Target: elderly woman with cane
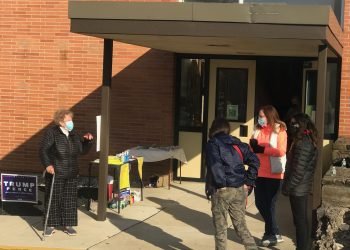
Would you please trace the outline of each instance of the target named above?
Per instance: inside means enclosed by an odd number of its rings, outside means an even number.
[[[45,221],[44,236],[51,236],[55,231],[55,227],[63,226],[63,231],[69,235],[76,235],[77,233],[73,226],[77,226],[77,198],[78,166],[78,155],[87,153],[91,147],[93,137],[90,133],[86,133],[82,138],[74,131],[73,114],[70,110],[60,109],[54,115],[54,119],[55,125],[47,130],[40,145],[40,160],[46,171],[45,176],[45,184],[46,188],[45,197]]]

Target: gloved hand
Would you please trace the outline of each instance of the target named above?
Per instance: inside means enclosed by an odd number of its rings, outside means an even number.
[[[250,143],[249,143],[254,153],[264,153],[265,147],[258,145],[258,141],[255,139],[250,139]]]
[[[251,147],[252,148],[254,148],[257,144],[258,146],[258,142],[257,139],[250,139],[249,143]]]
[[[265,147],[258,145],[257,145],[253,147],[253,152],[256,153],[264,153]]]
[[[216,189],[215,188],[211,186],[207,186],[205,190],[206,196],[208,200],[210,200],[212,195],[216,192]]]
[[[206,195],[208,200],[210,200],[212,195],[214,194],[216,190],[214,189],[216,188],[210,187],[205,190],[205,195]]]

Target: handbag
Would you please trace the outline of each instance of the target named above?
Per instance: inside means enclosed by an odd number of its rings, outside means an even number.
[[[271,173],[276,174],[281,174],[285,172],[285,168],[287,159],[286,160],[286,155],[285,155],[281,157],[274,157],[270,156]]]
[[[280,174],[285,172],[286,161],[287,161],[286,155],[285,155],[281,157],[276,157],[270,156],[271,173],[276,174]],[[272,132],[270,136],[270,145],[275,148],[277,148],[277,140],[278,134],[274,132]]]

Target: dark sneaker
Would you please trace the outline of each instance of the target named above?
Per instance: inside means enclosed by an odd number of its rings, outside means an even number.
[[[64,228],[64,232],[71,236],[73,236],[77,235],[77,231],[72,227],[68,226]]]
[[[281,235],[275,235],[277,240],[277,243],[281,243],[285,241],[284,240]]]
[[[55,228],[53,227],[47,227],[44,233],[45,238],[46,237],[49,237],[53,235],[54,232],[55,234]]]
[[[277,239],[276,235],[264,235],[261,241],[261,245],[265,247],[272,246],[278,245],[277,244]]]

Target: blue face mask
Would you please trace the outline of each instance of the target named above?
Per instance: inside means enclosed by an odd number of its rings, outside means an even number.
[[[266,119],[264,118],[259,117],[258,119],[258,123],[261,127],[265,127],[267,124],[266,123]]]
[[[69,132],[73,130],[74,126],[74,125],[73,121],[67,121],[66,123],[65,121],[66,128]]]

